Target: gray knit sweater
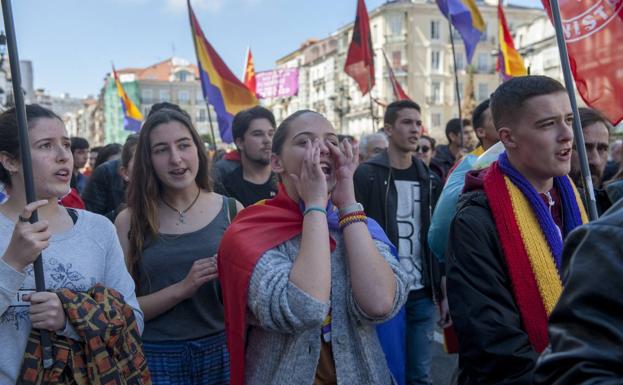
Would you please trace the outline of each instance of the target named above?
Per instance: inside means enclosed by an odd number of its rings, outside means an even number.
[[[49,247],[42,252],[46,287],[51,291],[62,288],[68,288],[75,291],[86,291],[97,283],[117,290],[123,295],[125,300],[133,309],[140,331],[143,327],[143,316],[135,295],[133,281],[126,268],[122,250],[115,230],[111,222],[103,216],[78,209],[78,220],[70,230],[51,236]],[[0,259],[0,385],[14,385],[18,376],[31,327],[29,315],[29,303],[20,300],[22,294],[34,291],[35,287],[32,265],[28,266],[22,273],[17,271]],[[0,213],[0,256],[3,255],[10,241],[14,226],[12,221]],[[80,339],[71,324],[67,323],[66,328],[56,333],[74,339]]]
[[[332,289],[330,303],[322,303],[305,293],[289,281],[290,270],[300,247],[301,235],[266,252],[259,260],[252,274],[248,295],[249,321],[250,327],[246,352],[245,385],[309,385],[313,383],[319,359],[321,344],[321,325],[331,306],[332,310],[332,326],[331,337],[334,361],[339,385],[351,385],[364,384],[387,385],[394,383],[378,340],[374,324],[388,320],[396,314],[407,298],[405,293],[411,279],[383,243],[375,241],[377,248],[390,265],[396,278],[396,291],[393,311],[386,317],[378,320],[365,314],[355,302],[350,285],[345,246],[341,233],[331,233],[337,244],[331,256]]]

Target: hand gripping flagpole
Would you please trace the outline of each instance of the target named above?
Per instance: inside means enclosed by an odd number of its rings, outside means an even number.
[[[568,54],[563,32],[561,17],[558,0],[550,0],[550,7],[552,12],[553,22],[556,31],[556,35],[564,77],[565,85],[569,95],[573,113],[573,127],[576,149],[578,153],[583,184],[584,192],[588,205],[589,216],[590,220],[594,220],[598,218],[598,214],[596,206],[596,201],[588,161],[578,108],[574,90],[575,89],[571,72]]]
[[[25,189],[27,204],[36,200],[34,186],[32,165],[29,144],[26,112],[21,82],[21,78],[18,53],[11,4],[10,0],[2,0],[2,10],[6,32],[14,97],[18,128],[19,137],[20,153],[24,178]],[[53,365],[52,347],[48,330],[40,330],[43,364],[44,368],[49,368]],[[45,282],[43,270],[42,257],[40,253],[34,263],[34,269],[36,292],[45,291]],[[34,223],[38,221],[37,211],[35,209],[30,218],[30,223]]]

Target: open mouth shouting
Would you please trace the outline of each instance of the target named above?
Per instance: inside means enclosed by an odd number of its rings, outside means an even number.
[[[557,152],[556,155],[557,158],[562,161],[566,161],[570,160],[571,156],[571,148],[566,148]]]
[[[64,182],[68,182],[71,178],[71,170],[70,170],[67,168],[63,168],[59,170],[54,174],[58,179],[59,179]]]

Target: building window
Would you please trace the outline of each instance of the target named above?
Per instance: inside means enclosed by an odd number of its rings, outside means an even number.
[[[199,108],[197,111],[197,121],[200,122],[204,122],[207,120],[207,116],[206,109],[204,108]]]
[[[440,21],[438,20],[432,20],[430,25],[431,27],[430,32],[431,40],[439,40],[440,38]]]
[[[199,104],[204,102],[204,98],[202,90],[200,86],[197,90],[196,95],[196,104]]]
[[[178,91],[178,101],[179,103],[188,104],[190,97],[189,92],[186,90],[182,90]]]
[[[431,116],[431,127],[433,128],[437,128],[441,127],[442,123],[441,122],[442,120],[441,113],[432,113]]]
[[[478,61],[477,66],[478,72],[488,72],[489,70],[489,54],[485,53],[480,53],[478,56]]]
[[[152,103],[153,101],[153,90],[151,89],[143,89],[141,92],[142,103]]]
[[[392,36],[398,36],[402,34],[402,16],[394,16],[390,18],[389,22],[390,32]]]
[[[480,37],[480,41],[486,41],[487,39],[487,24],[485,24],[484,27],[485,27]]]
[[[456,64],[456,69],[459,70],[464,70],[465,68],[465,57],[463,53],[461,52],[457,52],[455,56]]]
[[[431,85],[431,94],[432,100],[434,104],[439,104],[442,102],[441,87],[441,83],[438,81],[433,81]]]
[[[479,83],[478,86],[478,100],[479,102],[489,98],[488,84],[486,83]]]
[[[401,51],[396,51],[392,52],[392,67],[397,70],[401,69],[402,65],[401,55]]]
[[[170,102],[170,94],[169,90],[165,89],[161,89],[159,92],[159,101],[162,102]]]
[[[189,81],[190,79],[190,73],[187,71],[178,71],[176,75],[178,81],[183,82]]]
[[[440,72],[441,66],[441,55],[440,51],[434,50],[432,51],[431,52],[431,72]]]

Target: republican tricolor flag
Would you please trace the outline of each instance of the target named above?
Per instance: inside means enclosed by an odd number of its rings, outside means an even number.
[[[482,35],[485,31],[485,22],[480,12],[477,7],[475,0],[436,0],[437,5],[442,13],[459,33],[463,40],[466,53],[467,62],[471,63],[477,45]]]
[[[143,115],[137,107],[128,96],[125,92],[114,67],[114,65],[112,69],[114,79],[124,115],[124,129],[130,131],[137,132],[140,130],[143,119]]]
[[[497,68],[505,81],[513,77],[524,76],[528,74],[522,58],[518,51],[515,48],[513,40],[509,29],[506,20],[502,7],[501,0],[498,4],[498,22],[499,48]]]
[[[231,127],[234,115],[243,110],[258,105],[258,101],[255,95],[232,72],[207,40],[197,20],[188,0],[188,6],[191,28],[197,59],[203,94],[209,104],[213,106],[216,113],[220,133],[222,141],[226,143],[233,143],[233,138]]]

